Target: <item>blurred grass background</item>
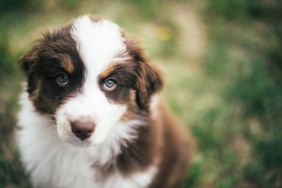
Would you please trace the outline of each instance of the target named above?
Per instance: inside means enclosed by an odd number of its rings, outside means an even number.
[[[30,187],[27,176],[21,166],[15,144],[13,131],[15,127],[16,115],[18,108],[17,100],[20,90],[20,83],[23,77],[17,66],[17,61],[32,45],[32,41],[40,36],[42,31],[50,30],[68,22],[81,14],[90,13],[111,19],[136,36],[142,39],[153,62],[158,64],[166,75],[166,87],[163,95],[173,110],[182,118],[192,131],[198,143],[198,148],[186,181],[186,187],[229,188],[237,187],[248,188],[278,188],[282,187],[282,45],[282,3],[278,0],[176,0],[145,0],[141,1],[129,0],[118,1],[96,0],[47,0],[40,1],[32,0],[0,0],[0,144],[0,187],[8,188],[17,187]]]

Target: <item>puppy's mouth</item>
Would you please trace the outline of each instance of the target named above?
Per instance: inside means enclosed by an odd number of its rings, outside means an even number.
[[[84,140],[80,140],[80,139],[74,136],[70,136],[70,138],[66,140],[65,141],[70,144],[76,147],[84,148],[88,147],[93,146],[93,144],[90,139],[90,138]]]

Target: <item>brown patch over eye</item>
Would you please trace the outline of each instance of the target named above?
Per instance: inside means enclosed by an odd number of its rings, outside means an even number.
[[[135,79],[134,69],[135,68],[130,65],[134,65],[130,62],[123,62],[119,63],[117,62],[108,67],[105,71],[100,74],[99,79],[99,84],[101,89],[105,94],[109,100],[115,103],[126,103],[130,102],[130,92],[133,90],[136,78]]]
[[[27,77],[27,91],[37,111],[46,114],[54,114],[58,106],[63,103],[68,97],[72,97],[79,91],[84,81],[85,68],[83,63],[77,50],[77,44],[70,34],[71,26],[70,24],[53,32],[45,32],[41,38],[36,42],[34,47],[25,55],[19,61],[21,67]]]

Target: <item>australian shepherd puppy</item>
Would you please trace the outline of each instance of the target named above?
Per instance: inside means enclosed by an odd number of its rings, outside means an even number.
[[[18,124],[20,128],[17,132],[18,142],[21,158],[26,170],[30,175],[33,187],[42,188],[176,188],[181,186],[185,177],[191,156],[192,145],[191,139],[186,130],[169,112],[160,102],[158,94],[164,84],[159,71],[148,62],[141,47],[115,24],[110,21],[89,16],[84,16],[77,19],[72,23],[54,31],[45,33],[35,44],[31,50],[21,58],[20,65],[27,78],[25,88],[20,99],[21,109],[18,115]]]

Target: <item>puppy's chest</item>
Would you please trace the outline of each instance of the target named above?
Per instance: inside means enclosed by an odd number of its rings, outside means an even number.
[[[44,153],[44,148],[41,147],[38,151],[35,151],[41,160],[33,164],[27,164],[33,166],[31,173],[33,183],[38,187],[66,188],[82,188],[80,187],[89,188],[114,188],[138,188],[147,187],[152,180],[156,172],[156,168],[152,166],[145,170],[145,171],[133,173],[128,176],[124,176],[118,171],[113,172],[106,177],[100,174],[98,170],[94,168],[92,164],[94,160],[85,152],[81,151],[81,152],[68,149],[64,147],[46,147]]]

